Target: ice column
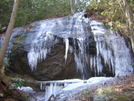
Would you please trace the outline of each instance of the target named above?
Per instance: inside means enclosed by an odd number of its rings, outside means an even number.
[[[69,39],[67,38],[65,38],[65,54],[64,59],[65,57],[65,63],[67,59],[67,57],[69,46]]]

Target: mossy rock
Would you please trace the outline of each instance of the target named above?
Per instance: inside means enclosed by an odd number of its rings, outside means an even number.
[[[103,87],[98,89],[97,89],[94,94],[94,95],[93,99],[94,97],[93,101],[127,101],[129,97],[130,96],[122,95],[124,94],[119,94],[114,92],[114,87]]]
[[[21,36],[17,38],[16,37],[15,43],[19,43],[24,41],[27,36],[26,34],[25,34]]]

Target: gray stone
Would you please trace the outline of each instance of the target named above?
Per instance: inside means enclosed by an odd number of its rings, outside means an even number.
[[[11,50],[10,59],[11,64],[9,68],[11,71],[21,74],[27,74],[31,76],[37,80],[54,80],[65,79],[76,78],[87,79],[94,76],[123,76],[132,74],[133,70],[131,65],[132,63],[132,53],[129,40],[127,40],[119,34],[115,33],[115,32],[105,28],[102,22],[91,21],[88,19],[84,18],[81,13],[77,13],[69,19],[66,17],[48,20],[44,20],[37,22],[31,24],[17,30],[17,32],[14,31],[9,45],[10,45],[8,49]]]

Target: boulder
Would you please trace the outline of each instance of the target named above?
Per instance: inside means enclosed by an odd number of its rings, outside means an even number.
[[[11,40],[9,44],[8,50],[12,50],[9,56],[11,64],[9,68],[13,72],[21,74],[27,74],[31,76],[37,80],[54,80],[65,79],[76,78],[87,79],[91,77],[98,76],[104,76],[108,77],[113,76],[122,76],[129,75],[133,73],[132,65],[132,53],[130,45],[130,41],[125,38],[119,34],[106,28],[103,23],[92,20],[91,21],[87,18],[84,17],[82,13],[77,13],[70,17],[71,18],[65,17],[48,20],[44,20],[36,22],[18,29],[14,30]]]

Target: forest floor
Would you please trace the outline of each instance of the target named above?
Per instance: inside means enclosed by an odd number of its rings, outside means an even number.
[[[122,80],[122,81],[117,81],[117,82],[112,83],[110,86],[105,85],[105,86],[101,87],[92,86],[92,88],[90,87],[90,89],[83,90],[82,92],[79,93],[79,96],[77,98],[76,97],[74,101],[93,101],[95,93],[96,94],[96,91],[101,88],[104,88],[104,87],[112,87],[113,88],[112,94],[111,95],[107,95],[109,93],[107,89],[105,97],[103,101],[134,101],[134,74],[132,74],[132,75],[128,76],[127,77],[124,77],[125,79]],[[112,98],[112,97],[110,99],[108,99],[107,100],[105,99],[106,97],[110,97],[113,94],[116,95],[116,96],[114,96],[115,98]],[[97,101],[102,101],[102,100],[97,100]],[[100,91],[104,93],[103,91]],[[119,98],[118,96],[120,96]],[[116,97],[118,98],[116,99]],[[94,101],[96,101],[95,99]],[[101,90],[103,90],[101,89]],[[117,95],[119,95],[117,96]]]
[[[4,74],[0,72],[0,101],[26,101],[27,98],[26,97],[27,94],[24,92],[20,90],[16,89],[15,85],[14,87],[13,85],[12,78],[14,77],[3,75]],[[16,84],[19,84],[19,82],[16,82]]]

